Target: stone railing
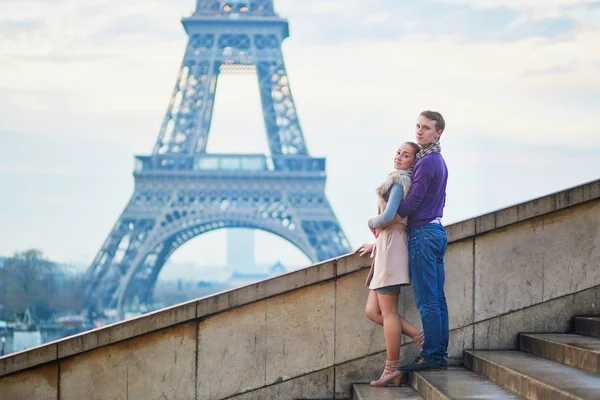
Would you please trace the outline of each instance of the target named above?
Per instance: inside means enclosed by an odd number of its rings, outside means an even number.
[[[175,399],[303,399],[350,398],[350,383],[375,378],[380,371],[385,357],[382,329],[366,319],[363,312],[368,290],[364,286],[369,259],[349,255],[237,289],[183,304],[127,321],[0,358],[0,399],[102,399],[106,398]],[[516,348],[516,333],[526,331],[565,332],[571,315],[596,313],[600,302],[600,180],[451,225],[446,227],[450,242],[446,258],[446,292],[449,304],[451,332],[450,356],[459,359],[464,348]],[[401,294],[400,309],[407,319],[421,326],[411,289]],[[402,348],[402,358],[408,360],[416,354],[414,346],[408,342]]]

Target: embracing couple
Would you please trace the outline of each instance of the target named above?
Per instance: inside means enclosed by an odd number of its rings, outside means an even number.
[[[385,386],[391,383],[398,385],[403,372],[445,368],[447,364],[447,351],[449,339],[448,309],[444,292],[444,256],[447,246],[447,236],[441,220],[445,203],[448,172],[441,151],[439,140],[445,128],[445,121],[440,113],[432,111],[423,111],[416,122],[416,143],[408,142],[402,144],[397,151],[394,160],[394,170],[377,190],[378,200],[378,215],[369,220],[369,226],[376,239],[375,244],[363,244],[355,251],[362,256],[370,252],[373,260],[367,283],[370,290],[366,307],[367,318],[383,326],[386,349],[386,361],[383,373],[379,380],[371,382],[371,386]],[[398,314],[398,301],[401,287],[410,285],[412,280],[417,307],[420,311],[423,333]],[[399,360],[402,333],[412,338],[421,353],[411,364],[401,366]]]

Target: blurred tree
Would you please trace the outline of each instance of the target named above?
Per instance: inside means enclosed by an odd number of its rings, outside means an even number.
[[[41,251],[34,249],[16,253],[13,257],[5,259],[4,264],[0,269],[0,302],[3,306],[0,310],[0,319],[13,320],[17,315],[21,315],[29,308],[35,321],[44,321],[52,318],[55,314],[80,311],[83,305],[81,291],[80,277],[71,275],[64,272],[60,265],[45,259]]]

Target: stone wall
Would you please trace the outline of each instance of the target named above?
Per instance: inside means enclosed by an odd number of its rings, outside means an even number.
[[[366,319],[363,312],[368,290],[364,286],[369,259],[346,256],[255,284],[183,304],[135,319],[82,334],[0,359],[0,398],[5,399],[294,399],[350,399],[350,383],[367,381],[378,376],[385,358],[382,329]],[[450,244],[446,258],[446,290],[450,311],[451,339],[450,356],[460,358],[463,348],[517,348],[517,332],[530,331],[564,332],[568,330],[571,315],[597,313],[600,301],[600,180],[448,226]],[[408,320],[420,325],[412,291],[408,289],[401,296],[399,308]],[[414,346],[407,341],[402,348],[402,358],[407,361],[417,355]]]

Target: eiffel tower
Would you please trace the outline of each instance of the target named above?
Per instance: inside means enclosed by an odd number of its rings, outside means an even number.
[[[266,231],[285,239],[297,247],[313,262],[326,260],[349,252],[350,246],[325,195],[326,172],[324,159],[309,156],[296,111],[280,45],[289,34],[288,22],[275,13],[273,0],[198,0],[194,14],[182,20],[189,40],[173,93],[152,154],[148,156],[137,156],[134,170],[135,188],[132,197],[86,273],[86,298],[104,308],[122,308],[124,304],[135,299],[141,303],[150,302],[158,274],[168,258],[183,244],[201,234],[221,228],[248,228]],[[211,154],[206,151],[218,79],[221,73],[257,73],[263,113],[270,154]]]

